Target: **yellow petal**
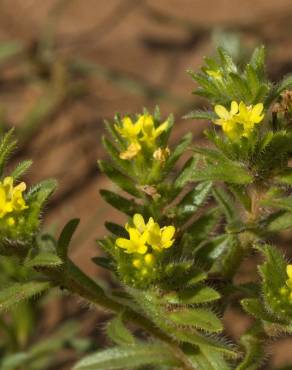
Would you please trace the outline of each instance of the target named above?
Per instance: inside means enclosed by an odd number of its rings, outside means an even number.
[[[232,101],[231,106],[230,114],[231,113],[233,115],[237,113],[239,108],[238,105],[239,104],[235,101]]]
[[[292,264],[288,264],[290,265],[287,265],[286,270],[287,274],[290,279],[292,279]]]
[[[229,113],[225,107],[221,105],[216,105],[214,109],[216,113],[220,118],[224,119],[228,119],[229,117]]]
[[[166,121],[160,125],[155,131],[155,137],[157,137],[163,133],[168,127],[168,121]]]
[[[123,238],[118,238],[116,241],[116,245],[120,248],[128,250],[131,250],[132,248],[132,242],[130,240]]]
[[[175,227],[173,226],[167,226],[162,229],[162,235],[163,239],[168,240],[170,240],[174,235],[175,231]]]
[[[136,228],[142,233],[145,229],[146,228],[144,219],[142,215],[140,214],[135,214],[133,217],[133,222]]]

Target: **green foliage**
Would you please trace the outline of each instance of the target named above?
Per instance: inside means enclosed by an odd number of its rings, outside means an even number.
[[[57,286],[86,300],[89,304],[111,311],[114,315],[106,326],[106,333],[113,346],[87,355],[74,366],[75,370],[116,369],[249,370],[261,369],[266,358],[266,344],[280,335],[292,335],[292,269],[279,247],[270,245],[272,236],[276,245],[278,233],[292,227],[291,175],[292,143],[291,118],[292,113],[291,76],[274,86],[265,75],[265,51],[263,47],[257,48],[246,65],[238,66],[226,50],[219,46],[217,58],[205,58],[205,66],[197,73],[190,73],[199,86],[195,93],[208,99],[210,109],[191,112],[186,118],[209,120],[219,128],[205,131],[209,145],[192,147],[192,136],[189,132],[175,145],[170,145],[169,140],[174,123],[173,117],[162,120],[158,107],[151,115],[145,108],[141,114],[122,117],[117,114],[112,122],[105,123],[108,134],[102,141],[109,158],[98,162],[99,168],[114,186],[100,191],[102,198],[113,207],[127,216],[126,224],[121,225],[112,220],[104,222],[109,235],[97,241],[105,255],[93,257],[92,261],[112,274],[114,285],[98,284],[75,265],[70,258],[69,248],[79,220],[75,218],[66,224],[59,237],[39,231],[40,213],[57,185],[52,179],[44,181],[25,192],[25,184],[13,185],[31,165],[30,160],[20,163],[11,174],[4,176],[6,163],[16,144],[10,131],[3,138],[0,145],[0,167],[1,171],[0,204],[1,254],[5,256],[1,267],[6,275],[0,278],[0,308],[17,316],[18,307],[31,304],[53,286]],[[228,333],[221,318],[234,306],[252,319],[248,328],[237,341]],[[0,363],[3,369],[12,369],[32,363],[43,349],[41,343],[23,351],[16,351]],[[255,259],[256,267],[247,283],[238,284],[237,275],[245,258]],[[60,339],[57,345],[48,342],[43,344],[46,354],[62,345]],[[32,315],[27,315],[27,320],[17,322],[19,327],[26,327]],[[47,356],[44,361],[32,366],[33,370],[47,362]],[[23,330],[26,338],[30,332]]]

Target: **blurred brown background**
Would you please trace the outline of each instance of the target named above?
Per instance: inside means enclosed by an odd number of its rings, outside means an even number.
[[[1,0],[0,5],[0,42],[4,43],[0,50],[0,119],[3,127],[16,126],[20,141],[16,159],[31,158],[35,161],[28,178],[33,182],[49,177],[58,178],[59,189],[48,208],[46,225],[59,229],[69,219],[76,216],[81,218],[81,224],[74,239],[73,258],[87,272],[96,275],[98,270],[89,259],[99,252],[94,240],[105,233],[103,222],[107,219],[121,220],[120,216],[101,200],[98,191],[101,187],[112,187],[98,171],[95,159],[105,157],[100,138],[104,132],[103,119],[111,119],[116,112],[127,113],[139,112],[144,107],[151,109],[159,103],[163,116],[173,112],[176,118],[173,142],[190,128],[197,139],[202,141],[202,131],[207,123],[183,121],[181,117],[196,106],[204,106],[204,102],[190,95],[195,86],[187,74],[186,69],[197,69],[201,65],[203,56],[214,52],[216,43],[230,39],[230,43],[241,53],[238,57],[244,59],[253,46],[264,43],[268,50],[268,72],[273,81],[292,70],[292,0],[271,1],[267,0],[49,0]],[[58,298],[50,303],[46,310],[44,330],[49,330],[67,315],[80,315],[84,322],[84,333],[93,332],[97,338],[101,331],[98,326],[99,318],[95,313],[71,304],[71,300]],[[287,346],[281,344],[275,363],[285,363],[291,341]],[[238,47],[238,39],[235,33],[240,35],[242,48]]]

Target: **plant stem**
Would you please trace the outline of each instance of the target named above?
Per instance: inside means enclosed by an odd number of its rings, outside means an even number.
[[[170,346],[175,355],[182,364],[184,370],[194,370],[194,368],[190,366],[189,362],[187,358],[176,342],[167,334],[152,323],[149,319],[138,312],[107,295],[100,286],[95,283],[96,282],[82,272],[72,261],[68,260],[66,263],[66,268],[65,275],[61,270],[59,274],[54,271],[45,271],[46,275],[57,285],[65,288],[73,294],[77,294],[84,299],[103,308],[104,310],[108,310],[117,313],[123,313],[124,318],[136,324],[150,334]]]

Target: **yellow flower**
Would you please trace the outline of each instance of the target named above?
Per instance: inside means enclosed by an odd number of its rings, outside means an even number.
[[[227,110],[224,106],[220,105],[216,105],[214,109],[219,119],[214,120],[214,123],[218,125],[222,126],[222,130],[231,138],[236,134],[237,128],[237,123],[235,117],[238,112],[238,103],[234,101],[231,104],[230,111]]]
[[[243,101],[238,105],[237,101],[232,101],[230,111],[227,110],[224,106],[220,105],[216,105],[214,109],[219,118],[213,121],[216,124],[221,126],[224,132],[230,139],[234,140],[239,138],[243,136],[248,137],[254,129],[254,126],[262,121],[264,117],[263,110],[263,103],[256,104],[255,106],[247,106]]]
[[[13,184],[13,177],[6,177],[0,184],[0,218],[3,218],[7,214],[13,212],[18,212],[28,208],[23,197],[23,192],[25,191],[26,187],[25,183],[23,182],[14,187]],[[14,223],[12,217],[8,224],[12,225]]]
[[[114,125],[115,128],[118,133],[123,137],[131,142],[132,142],[138,139],[137,138],[142,128],[142,121],[139,119],[135,122],[132,121],[130,117],[124,117],[122,120],[122,124],[121,128],[119,125]]]
[[[125,249],[125,253],[132,254],[132,253],[145,254],[147,251],[146,240],[147,242],[148,234],[146,230],[144,233],[140,233],[137,229],[129,227],[128,226],[127,230],[129,234],[129,239],[123,238],[118,238],[116,241],[116,245],[120,248]]]
[[[137,142],[133,142],[128,146],[127,150],[121,153],[120,153],[119,157],[124,160],[128,160],[133,158],[138,154],[141,149],[141,145]]]
[[[148,146],[152,146],[155,145],[155,142],[158,137],[168,128],[168,121],[166,121],[160,125],[156,128],[155,127],[154,120],[152,116],[148,114],[146,114],[140,117],[142,124],[142,130],[143,136],[140,141],[144,141]]]
[[[150,253],[146,253],[150,249],[160,251],[165,248],[169,248],[173,245],[174,241],[173,237],[175,232],[175,226],[167,226],[160,228],[159,224],[155,222],[151,216],[146,224],[142,214],[135,214],[132,221],[133,227],[127,223],[125,227],[129,235],[129,239],[123,238],[118,238],[116,241],[116,246],[125,250],[126,253],[133,254],[131,253],[145,254],[145,262],[148,266],[154,263],[154,256]],[[133,261],[133,265],[138,268],[141,264],[139,259]]]
[[[149,232],[147,241],[151,246],[154,250],[162,251],[160,250],[165,249],[166,249],[172,246],[174,242],[173,236],[174,236],[175,231],[175,227],[173,226],[166,226],[162,228],[160,228],[159,224],[154,222],[152,218],[152,223],[148,225],[148,232]]]
[[[212,77],[217,80],[222,80],[222,74],[220,70],[206,70],[206,73],[211,77]]]
[[[262,114],[263,110],[263,104],[259,103],[254,106],[250,105],[251,106],[247,106],[242,102],[241,101],[238,108],[239,112],[236,116],[237,123],[238,122],[243,125],[244,129],[244,136],[246,136],[254,129],[254,125],[259,123],[263,120],[264,116],[264,114]]]

